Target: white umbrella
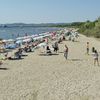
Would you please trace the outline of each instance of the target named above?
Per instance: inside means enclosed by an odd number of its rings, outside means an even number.
[[[40,44],[36,46],[38,47],[44,47],[48,45],[44,42],[45,43],[40,43]]]
[[[7,42],[14,42],[14,40],[12,39],[8,39]]]
[[[34,38],[40,36],[37,34],[33,35],[30,37]]]
[[[16,40],[22,40],[23,38],[24,37],[20,37],[16,38]]]
[[[6,40],[2,40],[2,42],[6,43],[8,41]]]
[[[27,38],[29,39],[24,39],[23,42],[31,42],[31,38]]]
[[[44,36],[39,36],[32,39],[37,40],[44,38]]]
[[[19,40],[15,42],[17,43],[15,44],[20,44],[24,41],[21,40]]]

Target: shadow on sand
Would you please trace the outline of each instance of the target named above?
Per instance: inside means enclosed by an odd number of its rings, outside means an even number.
[[[8,68],[0,68],[0,70],[8,70]]]
[[[63,52],[59,51],[61,52],[58,53],[65,53]]]
[[[83,59],[67,59],[70,61],[83,61]]]
[[[29,55],[23,54],[21,55],[24,57],[28,56]]]
[[[25,58],[19,58],[21,59],[15,58],[10,58],[7,60],[21,60]]]
[[[58,55],[60,54],[52,53],[50,54],[39,54],[39,56],[50,56],[54,55]]]

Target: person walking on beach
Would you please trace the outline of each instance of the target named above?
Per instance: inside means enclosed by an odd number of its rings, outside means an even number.
[[[87,42],[87,53],[89,56],[89,42]]]
[[[58,53],[56,52],[59,50],[58,43],[59,42],[55,42],[53,48],[54,48],[54,52]]]
[[[99,66],[98,56],[99,57],[97,50],[95,50],[93,54],[94,58],[94,64],[95,66],[97,62],[98,66]]]
[[[95,47],[92,47],[92,53],[96,52],[95,51]]]
[[[68,58],[68,49],[67,45],[65,45],[64,56],[67,61]]]

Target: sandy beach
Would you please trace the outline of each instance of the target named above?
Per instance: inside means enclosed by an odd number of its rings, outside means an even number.
[[[93,58],[90,51],[90,55],[86,55],[86,45],[87,41],[90,42],[90,49],[94,46],[100,53],[100,41],[97,40],[93,38],[89,38],[82,35],[81,34],[77,42],[65,41],[64,41],[60,44],[59,45],[59,51],[58,55],[47,56],[39,55],[41,52],[40,48],[34,51],[36,52],[29,53],[21,60],[11,60],[3,61],[3,65],[0,65],[0,100],[100,100],[100,66],[94,66],[93,63]],[[63,55],[64,47],[65,43],[69,48],[68,60],[65,59]]]

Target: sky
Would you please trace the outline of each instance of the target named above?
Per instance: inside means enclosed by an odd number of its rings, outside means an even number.
[[[0,0],[0,22],[1,24],[10,23],[64,23],[75,22],[91,20],[92,21],[96,19],[100,16],[100,0]]]

